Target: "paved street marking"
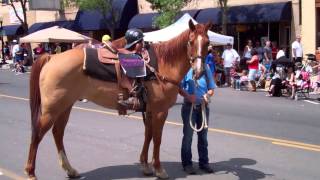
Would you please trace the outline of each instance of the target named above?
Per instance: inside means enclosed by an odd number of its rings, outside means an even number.
[[[303,100],[306,102],[313,104],[319,105],[320,103],[318,103],[313,101],[307,100]]]
[[[297,145],[285,143],[277,142],[272,142],[272,144],[278,145],[282,146],[291,147],[302,149],[311,151],[315,151],[320,152],[320,149],[316,148],[308,147]]]
[[[2,175],[10,178],[16,180],[24,180],[27,178],[18,175],[13,172],[10,171],[2,168],[0,168],[0,176]]]
[[[20,100],[29,101],[29,99],[25,98],[18,97],[5,95],[4,94],[0,94],[0,97],[8,98]]]
[[[220,129],[212,128],[208,128],[209,133],[210,132],[214,132],[231,135],[244,137],[257,139],[271,142],[272,144],[281,145],[285,146],[290,147],[298,148],[307,150],[318,151],[320,152],[320,145],[318,145],[303,143],[295,141],[286,140],[257,135],[244,133],[237,132]],[[89,108],[84,108],[75,106],[72,108],[84,111],[100,113],[108,115],[117,116],[118,116],[118,113],[100,110],[91,109]],[[0,94],[0,97],[2,97],[20,100],[28,101],[30,99],[11,96]],[[184,126],[182,125],[184,124],[175,122],[169,121],[167,119],[166,124],[169,124],[179,126]],[[133,119],[142,120],[142,117],[138,116],[131,115],[129,116],[124,116]]]

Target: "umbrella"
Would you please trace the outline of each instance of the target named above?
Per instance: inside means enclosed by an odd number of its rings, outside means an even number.
[[[57,42],[72,43],[77,42],[75,43],[85,42],[89,42],[92,38],[83,35],[73,31],[72,31],[58,26],[54,26],[46,29],[43,29],[28,35],[22,38],[20,38],[20,42],[23,43],[27,42],[30,43],[50,42]]]

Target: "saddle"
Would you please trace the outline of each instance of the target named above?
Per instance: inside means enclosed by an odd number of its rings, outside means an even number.
[[[96,49],[90,48],[85,48],[85,52],[86,56],[83,68],[86,74],[92,77],[102,80],[116,82],[118,83],[119,90],[118,99],[119,101],[129,98],[130,93],[134,91],[134,84],[137,76],[129,76],[130,71],[126,71],[122,61],[123,66],[120,65],[120,61],[121,57],[126,56],[130,58],[132,54],[127,54],[130,52],[125,49],[109,49],[112,47],[107,47],[105,48],[100,48]],[[120,105],[118,105],[118,111],[119,115],[127,115],[127,108]],[[132,107],[129,107],[129,109],[139,111],[144,111],[140,103],[140,102],[144,103],[141,101]],[[127,59],[126,63],[131,62],[131,59]],[[140,97],[136,94],[133,94],[137,97]],[[140,59],[141,62],[144,63],[144,61]],[[129,63],[129,67],[133,65]]]

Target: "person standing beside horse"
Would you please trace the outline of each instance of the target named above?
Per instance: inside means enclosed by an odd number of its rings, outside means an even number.
[[[181,114],[183,122],[183,135],[181,151],[181,155],[182,165],[185,172],[189,174],[197,174],[192,164],[192,156],[191,147],[192,143],[193,129],[190,124],[193,123],[199,128],[205,119],[209,120],[209,106],[210,98],[214,93],[215,83],[211,74],[212,74],[208,66],[205,66],[205,69],[201,77],[197,80],[193,80],[193,69],[190,69],[187,74],[184,78],[181,83],[181,87],[178,93],[183,96],[184,100],[181,111]],[[199,164],[199,168],[208,173],[213,173],[213,169],[209,166],[208,149],[208,143],[207,136],[208,130],[206,126],[202,129],[197,130],[198,137],[198,141],[197,148],[198,146]],[[207,117],[201,117],[203,113]],[[190,112],[192,114],[190,117]]]

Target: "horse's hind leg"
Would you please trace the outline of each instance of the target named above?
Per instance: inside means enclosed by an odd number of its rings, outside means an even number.
[[[51,114],[45,114],[41,115],[35,129],[32,130],[32,134],[30,146],[29,151],[28,160],[25,169],[26,174],[28,175],[30,179],[36,179],[35,172],[35,166],[36,158],[38,147],[42,139],[46,133],[52,126],[54,122],[55,119],[54,118]]]
[[[146,175],[152,175],[153,173],[152,169],[149,164],[148,161],[148,152],[150,143],[152,139],[152,116],[151,112],[147,112],[146,115],[145,128],[145,137],[142,151],[140,155],[140,161],[142,170],[145,176]]]
[[[72,178],[77,177],[79,177],[79,175],[77,171],[73,168],[68,160],[65,150],[63,142],[64,131],[67,123],[68,121],[72,106],[60,115],[54,124],[52,131],[56,145],[58,153],[59,158],[59,162],[62,168],[66,171],[68,176]]]
[[[154,114],[153,113],[152,126],[152,136],[154,144],[153,155],[153,165],[155,170],[155,174],[158,178],[162,179],[166,179],[169,177],[164,168],[161,167],[160,160],[160,149],[162,134],[164,124],[168,114],[168,112],[159,112]]]

